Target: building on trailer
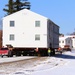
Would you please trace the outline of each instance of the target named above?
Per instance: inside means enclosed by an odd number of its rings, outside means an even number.
[[[59,46],[59,26],[57,25],[49,19],[48,18],[36,13],[26,9],[22,9],[24,10],[21,10],[17,12],[7,16],[3,18],[3,46],[10,45],[11,45],[15,48],[31,48],[29,49],[34,48],[38,48],[36,47],[41,48],[47,48],[51,47],[54,48],[58,48]]]
[[[59,39],[59,47],[63,48],[65,45],[69,45],[71,49],[75,49],[75,35],[63,35],[65,36],[60,36]]]
[[[59,37],[59,47],[64,48],[65,45],[69,45],[71,49],[72,47],[72,42],[71,38],[67,37],[63,36],[65,37]]]

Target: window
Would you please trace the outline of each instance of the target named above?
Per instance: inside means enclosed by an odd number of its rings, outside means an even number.
[[[70,40],[68,40],[68,43],[70,43]]]
[[[10,27],[14,27],[14,21],[10,21]]]
[[[10,37],[9,39],[11,40],[14,40],[14,34],[10,34],[9,38]]]
[[[35,40],[40,40],[40,35],[38,34],[35,35]]]
[[[40,21],[35,21],[35,27],[40,27]]]
[[[61,43],[61,41],[58,42]]]
[[[64,43],[64,41],[61,42]]]

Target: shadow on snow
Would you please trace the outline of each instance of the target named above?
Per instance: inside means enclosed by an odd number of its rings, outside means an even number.
[[[66,59],[75,59],[75,56],[64,54],[55,54],[55,56],[54,57]]]

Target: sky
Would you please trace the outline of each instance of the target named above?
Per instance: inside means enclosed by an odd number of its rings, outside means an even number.
[[[60,27],[60,31],[59,32],[63,34],[69,34],[75,31],[75,0],[28,0],[31,4],[31,9],[30,10],[34,12],[49,18],[51,20]],[[6,4],[8,3],[8,0],[0,0],[0,19],[2,19],[6,13],[6,12],[3,11],[3,8],[6,8],[5,5]]]

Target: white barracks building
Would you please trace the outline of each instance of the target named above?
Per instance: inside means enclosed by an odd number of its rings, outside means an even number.
[[[42,48],[42,47],[46,48],[50,47],[50,46],[54,48],[58,48],[59,46],[59,26],[57,25],[49,19],[48,18],[38,14],[26,9],[24,9],[22,10],[17,12],[13,14],[7,16],[3,18],[3,46],[5,46],[10,44],[14,47],[31,47],[29,48],[34,47],[38,47]]]
[[[62,36],[59,36],[59,47],[63,48],[65,45],[69,45],[71,49],[75,49],[75,35],[71,35],[65,36],[66,35]]]

